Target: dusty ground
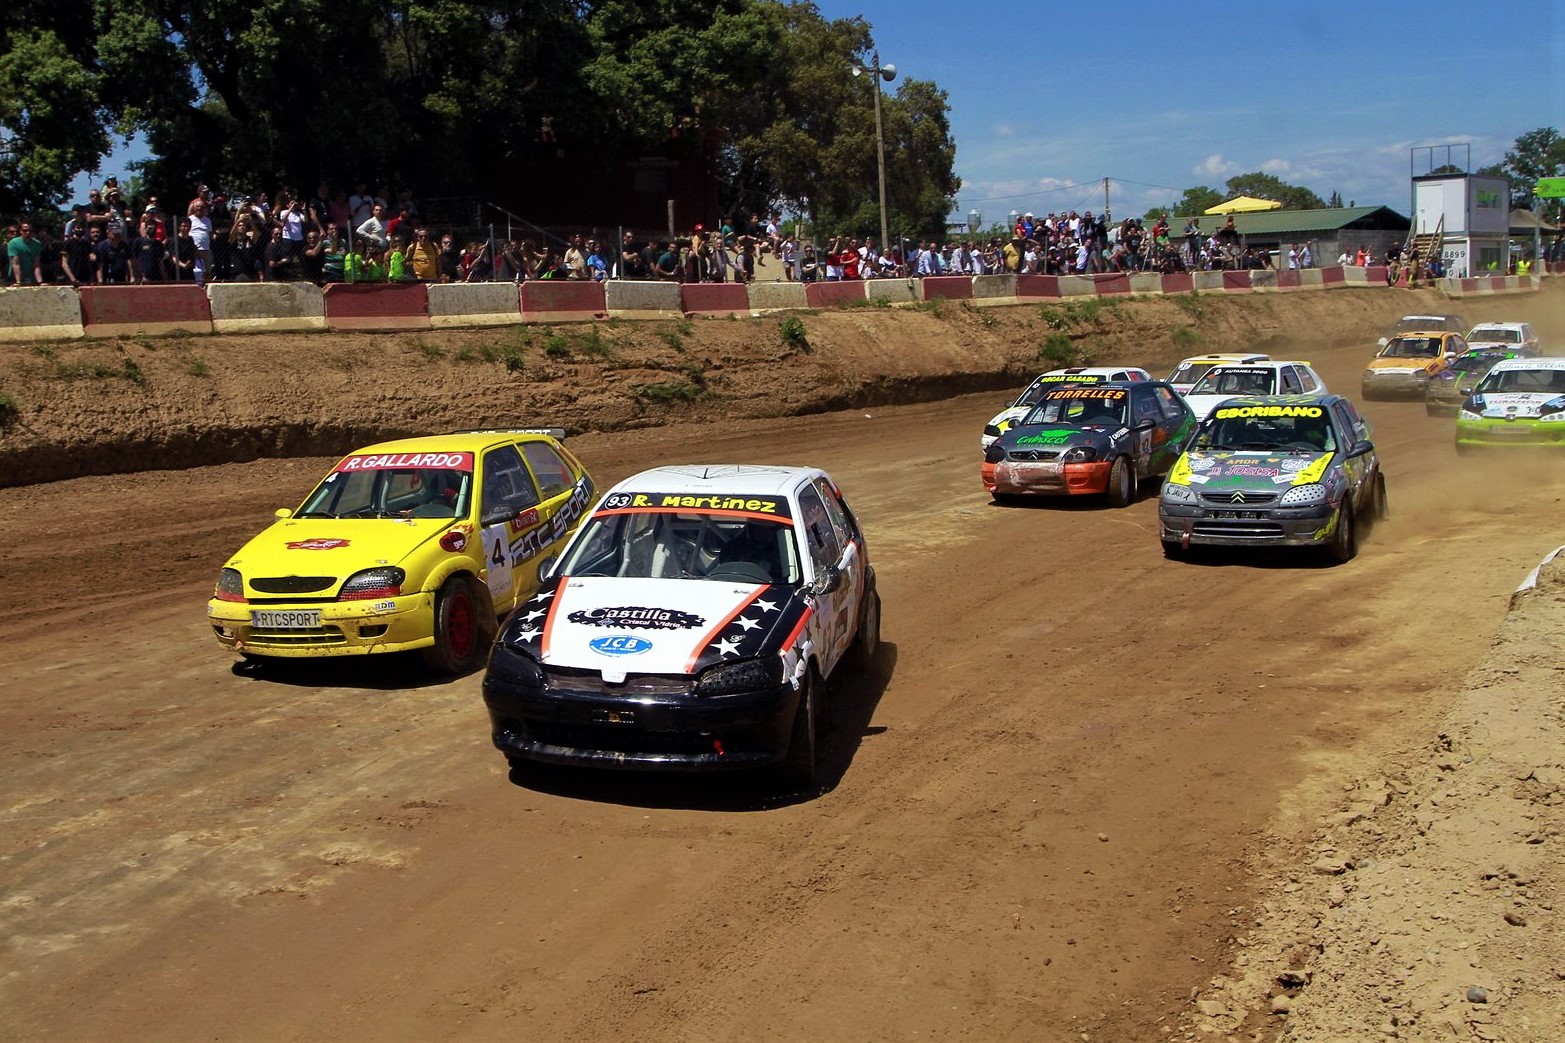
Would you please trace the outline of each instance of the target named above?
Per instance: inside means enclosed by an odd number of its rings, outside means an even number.
[[[1262,555],[1165,562],[1155,541],[1155,503],[993,508],[977,486],[977,428],[1005,396],[951,391],[1020,383],[1055,321],[1100,357],[1164,368],[1175,355],[1260,343],[1307,352],[1333,387],[1353,393],[1370,342],[1388,317],[1439,306],[1434,297],[1347,293],[1129,303],[1092,317],[1024,308],[805,315],[809,350],[784,345],[776,319],[601,329],[599,345],[564,327],[570,360],[497,332],[393,338],[203,338],[7,350],[0,387],[18,405],[0,442],[0,485],[68,472],[125,473],[9,488],[0,507],[0,702],[5,780],[0,807],[0,1038],[22,1040],[975,1039],[1037,1040],[1483,1038],[1534,1043],[1565,1039],[1558,901],[1565,575],[1553,570],[1511,611],[1511,589],[1562,537],[1560,461],[1458,461],[1444,422],[1411,405],[1371,403],[1394,513],[1345,568]],[[328,461],[270,455],[333,451],[381,432],[517,421],[561,424],[602,481],[671,459],[809,460],[831,469],[865,521],[885,598],[886,672],[881,686],[840,690],[828,793],[789,804],[742,780],[507,773],[489,742],[475,677],[438,682],[399,660],[336,664],[256,678],[232,672],[201,617],[214,568],[279,505],[298,501]],[[1565,344],[1565,286],[1539,296],[1460,303],[1468,319],[1527,318]],[[683,382],[712,394],[670,403],[646,386]],[[149,461],[212,466],[142,471]]]

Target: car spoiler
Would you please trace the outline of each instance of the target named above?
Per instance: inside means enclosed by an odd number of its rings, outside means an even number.
[[[564,440],[567,433],[565,429],[556,427],[548,428],[532,428],[480,429],[458,432],[462,434],[540,434],[549,436],[559,440]]]

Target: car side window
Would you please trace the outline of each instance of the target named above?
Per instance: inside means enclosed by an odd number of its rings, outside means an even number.
[[[544,442],[527,442],[522,444],[522,451],[544,499],[550,499],[570,489],[574,482],[574,476],[569,466],[549,444]]]
[[[1307,394],[1319,391],[1321,387],[1312,370],[1307,366],[1298,366],[1295,371],[1303,393]]]
[[[839,547],[843,547],[856,537],[856,530],[835,493],[823,479],[816,478],[812,485],[821,498],[838,541]]]
[[[514,509],[517,513],[540,503],[537,490],[515,446],[505,445],[488,451],[484,457],[484,470],[480,513],[486,516],[501,506]]]
[[[1281,370],[1281,389],[1283,394],[1301,394],[1303,389],[1295,367],[1287,366]]]
[[[1367,439],[1367,431],[1361,421],[1346,402],[1340,400],[1332,404],[1332,411],[1340,430],[1343,448],[1350,450],[1360,441]]]
[[[1133,414],[1133,421],[1139,422],[1144,419],[1150,419],[1155,422],[1162,422],[1162,415],[1155,396],[1150,388],[1136,388],[1132,396]]]
[[[841,547],[820,494],[811,486],[807,486],[799,492],[800,519],[804,532],[806,545],[814,566],[815,575],[820,575],[828,568],[834,568],[841,557]]]
[[[1185,409],[1177,395],[1171,389],[1164,387],[1157,387],[1155,391],[1165,417],[1170,420],[1177,422],[1183,418]]]

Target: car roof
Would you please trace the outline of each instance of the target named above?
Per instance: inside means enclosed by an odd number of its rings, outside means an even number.
[[[1227,363],[1215,368],[1224,370],[1229,369],[1250,369],[1275,368],[1287,365],[1302,366],[1313,368],[1312,363],[1302,360],[1280,359],[1263,359],[1265,360],[1231,363]]]
[[[480,452],[502,444],[530,441],[548,441],[564,437],[563,429],[524,429],[456,432],[402,438],[355,449],[347,455],[435,452]]]
[[[1490,372],[1504,372],[1520,370],[1565,370],[1565,356],[1546,356],[1524,359],[1508,359],[1499,361]]]
[[[826,476],[819,468],[788,466],[740,464],[687,464],[662,466],[639,472],[614,485],[613,492],[639,492],[684,493],[704,495],[784,495],[807,479]]]
[[[1183,365],[1191,363],[1212,361],[1217,362],[1254,362],[1267,361],[1270,357],[1263,353],[1212,353],[1185,358],[1178,364]]]
[[[1506,329],[1519,331],[1528,327],[1530,323],[1511,321],[1506,321],[1502,322],[1483,322],[1472,327],[1472,332],[1485,329]]]
[[[1312,394],[1278,395],[1246,395],[1226,397],[1220,405],[1237,404],[1243,406],[1285,406],[1314,405],[1325,406],[1342,398],[1338,394]]]
[[[1125,366],[1068,367],[1047,371],[1039,376],[1066,375],[1108,376],[1117,372],[1148,372],[1140,367]]]

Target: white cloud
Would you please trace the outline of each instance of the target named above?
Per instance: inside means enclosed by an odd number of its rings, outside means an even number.
[[[1260,167],[1261,171],[1286,180],[1293,166],[1286,160],[1280,159],[1271,159],[1262,163]]]
[[[993,130],[994,136],[998,138],[1010,138],[1015,137],[1016,132],[1014,126],[1010,124],[1003,123],[995,126]]]
[[[1225,177],[1238,172],[1238,167],[1227,161],[1219,154],[1213,154],[1192,168],[1192,172],[1198,176],[1209,177]]]

